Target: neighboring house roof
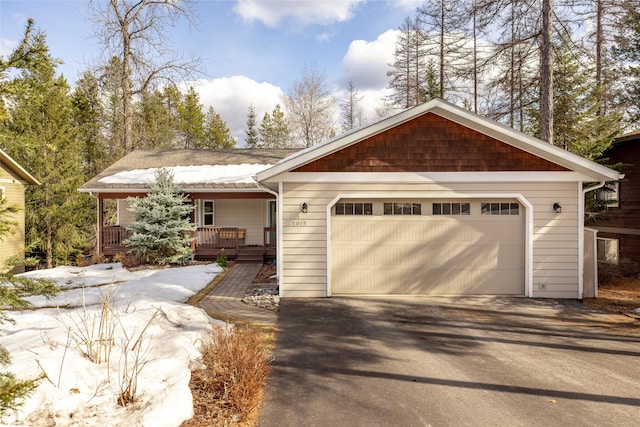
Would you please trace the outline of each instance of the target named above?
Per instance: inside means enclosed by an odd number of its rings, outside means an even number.
[[[565,150],[476,114],[439,99],[434,99],[418,106],[403,111],[397,114],[339,136],[291,155],[272,167],[258,173],[257,178],[260,182],[269,180],[279,174],[289,172],[323,157],[365,140],[428,113],[432,113],[493,138],[507,144],[573,171],[581,173],[594,181],[618,180],[620,176],[618,172],[574,154]]]
[[[625,142],[631,140],[640,140],[640,129],[636,130],[620,136],[616,138],[616,143],[621,142]]]
[[[14,173],[16,175],[22,180],[24,184],[36,185],[40,185],[40,182],[28,172],[13,159],[5,152],[0,149],[0,167],[3,167]]]
[[[201,149],[155,149],[153,150],[140,150],[131,152],[80,187],[78,191],[99,193],[148,191],[150,182],[154,180],[154,171],[165,166],[173,170],[175,181],[183,191],[191,192],[219,190],[256,190],[257,185],[251,177],[259,171],[275,164],[285,157],[297,151],[297,149],[219,149],[215,150]]]

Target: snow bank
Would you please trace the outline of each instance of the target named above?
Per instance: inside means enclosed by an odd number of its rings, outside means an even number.
[[[222,270],[216,264],[129,272],[119,264],[103,264],[87,267],[62,267],[25,273],[24,276],[50,278],[66,290],[50,301],[37,296],[29,299],[36,310],[10,313],[16,323],[0,325],[0,342],[10,353],[13,361],[8,369],[20,378],[35,378],[45,373],[47,377],[19,410],[0,419],[2,423],[37,426],[54,425],[62,426],[93,425],[177,426],[193,416],[192,399],[189,387],[190,371],[199,356],[199,346],[214,322],[223,323],[209,318],[203,310],[184,304],[187,299],[205,286]],[[116,323],[110,361],[96,364],[83,355],[84,347],[71,337],[84,325],[99,317],[101,300],[108,291],[112,294]],[[125,408],[116,404],[120,392],[125,363],[121,350],[127,340],[136,340],[155,312],[156,316],[143,336],[140,356],[145,363],[138,377],[137,400]]]

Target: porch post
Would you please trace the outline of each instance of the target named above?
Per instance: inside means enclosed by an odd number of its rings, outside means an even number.
[[[97,255],[102,254],[103,250],[102,245],[103,223],[103,206],[104,204],[103,199],[98,193],[98,197],[97,202],[98,202],[97,213],[97,236],[96,241],[97,249]]]

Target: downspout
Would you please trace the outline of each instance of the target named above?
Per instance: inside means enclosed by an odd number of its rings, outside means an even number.
[[[579,273],[578,280],[578,299],[582,301],[584,294],[584,226],[585,204],[586,193],[605,187],[606,181],[602,181],[592,186],[588,187],[582,189],[581,196],[579,200],[578,221],[579,219],[578,236],[578,251],[579,249],[578,268]]]
[[[276,215],[277,219],[276,232],[276,261],[279,296],[283,297],[283,287],[279,285],[282,278],[282,264],[281,260],[282,242],[281,236],[283,224],[282,219],[282,208],[279,193],[262,184],[257,180],[257,176],[253,176],[253,178],[259,188],[275,197],[276,203]],[[281,188],[281,184],[279,184],[279,188]]]

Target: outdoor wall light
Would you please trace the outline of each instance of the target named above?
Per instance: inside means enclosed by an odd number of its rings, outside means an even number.
[[[553,205],[553,209],[555,213],[559,213],[558,214],[562,212],[562,208],[560,204],[557,202],[556,201]]]
[[[307,213],[308,211],[308,206],[306,202],[304,202],[301,204],[301,208],[300,208],[302,213]]]

